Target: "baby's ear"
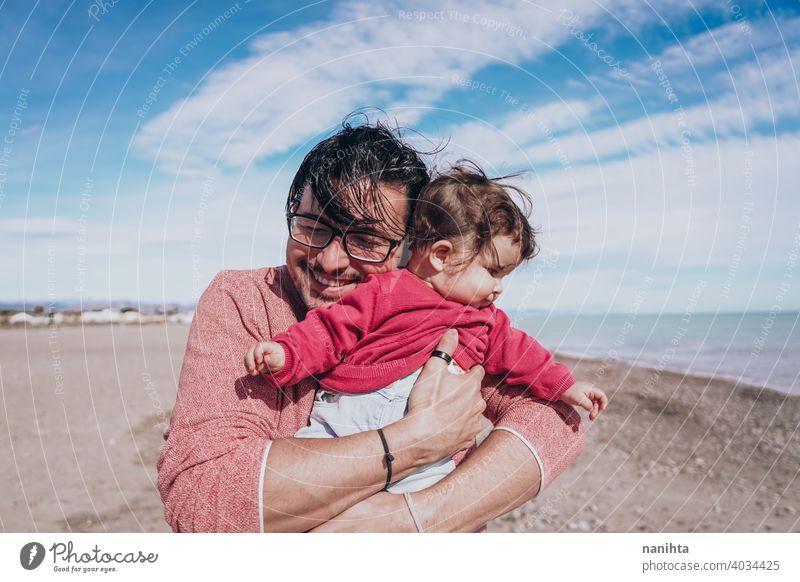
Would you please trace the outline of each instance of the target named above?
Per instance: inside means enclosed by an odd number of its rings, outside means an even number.
[[[439,240],[432,244],[429,251],[429,259],[433,268],[438,272],[443,271],[448,264],[449,261],[451,261],[454,249],[452,243],[446,240]]]

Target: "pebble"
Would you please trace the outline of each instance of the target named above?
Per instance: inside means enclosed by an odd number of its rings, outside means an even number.
[[[781,517],[788,515],[794,515],[797,511],[792,507],[790,506],[778,507],[774,512],[774,516]]]

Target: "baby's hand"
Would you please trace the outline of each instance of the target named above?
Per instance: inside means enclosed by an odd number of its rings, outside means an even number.
[[[252,346],[248,351],[244,358],[244,365],[247,371],[250,375],[255,376],[262,372],[278,372],[285,366],[285,354],[284,350],[280,344],[272,342],[261,342]]]
[[[606,409],[608,401],[606,394],[600,389],[588,382],[576,382],[566,391],[562,395],[560,399],[570,405],[583,408],[589,411],[589,419],[593,421],[601,411]]]

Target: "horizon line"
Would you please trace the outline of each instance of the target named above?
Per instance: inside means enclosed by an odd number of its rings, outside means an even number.
[[[149,306],[175,306],[196,308],[197,301],[188,302],[182,301],[134,301],[125,299],[95,300],[70,299],[66,300],[46,301],[6,300],[0,301],[0,309],[11,309],[18,305],[24,305],[23,312],[38,306],[45,307],[49,305],[71,304],[86,305],[107,305],[116,304],[122,307]],[[573,309],[560,309],[550,310],[538,308],[519,309],[521,308],[512,306],[503,310],[508,311],[512,310],[555,315],[573,315],[592,316],[615,315],[642,317],[668,315],[687,315],[684,311],[639,312],[635,313],[628,311],[598,311],[593,309],[584,311]],[[769,314],[774,312],[778,315],[800,314],[800,307],[776,310],[764,308],[748,310],[698,311],[691,312],[691,316],[762,314]]]

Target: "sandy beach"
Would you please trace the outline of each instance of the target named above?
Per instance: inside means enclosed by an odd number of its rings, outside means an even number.
[[[608,366],[598,361],[561,358],[579,377],[603,386],[612,399],[608,410],[587,429],[586,449],[580,460],[531,503],[490,523],[490,531],[715,532],[800,531],[800,397],[714,380],[616,363]],[[0,528],[7,532],[46,531],[168,531],[155,485],[155,465],[174,395],[189,326],[181,325],[63,327],[54,332],[47,329],[0,329],[0,385],[3,407],[0,447],[6,452],[0,461]]]

